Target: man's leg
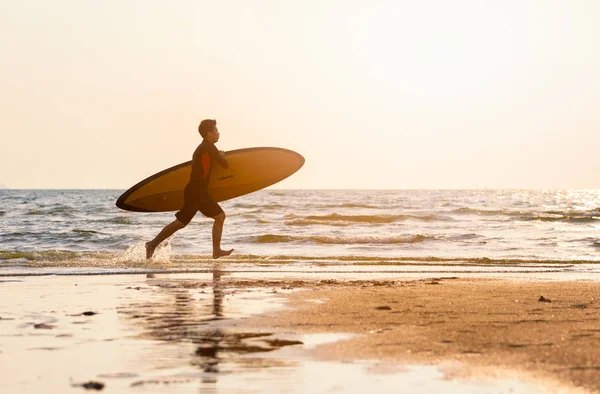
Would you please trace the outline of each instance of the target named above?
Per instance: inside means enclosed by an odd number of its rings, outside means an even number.
[[[172,222],[164,227],[158,235],[151,241],[145,244],[146,250],[146,258],[149,259],[153,256],[155,250],[158,245],[177,231],[187,226],[183,223],[176,219]]]
[[[213,258],[217,259],[221,257],[230,255],[234,249],[227,250],[225,251],[221,249],[220,245],[223,227],[226,216],[223,212],[213,217],[214,221],[212,232],[213,252]]]

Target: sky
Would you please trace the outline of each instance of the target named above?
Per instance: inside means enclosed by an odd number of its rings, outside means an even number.
[[[43,188],[124,189],[165,168],[190,160],[195,147],[202,141],[196,127],[203,118],[216,118],[222,138],[217,145],[222,151],[267,145],[291,149],[305,156],[305,167],[276,187],[318,189],[447,189],[518,188],[535,189],[600,188],[600,22],[600,2],[596,0],[297,0],[222,0],[218,1],[92,0],[0,0],[0,182],[11,188]]]

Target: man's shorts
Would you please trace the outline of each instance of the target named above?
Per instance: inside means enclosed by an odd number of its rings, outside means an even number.
[[[224,212],[218,203],[209,196],[203,196],[199,198],[188,193],[184,194],[184,205],[180,211],[175,214],[177,220],[186,225],[191,221],[199,210],[204,216],[212,218]]]

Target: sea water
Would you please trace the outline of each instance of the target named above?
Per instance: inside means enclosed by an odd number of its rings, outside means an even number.
[[[365,264],[414,261],[423,263],[450,264],[462,261],[494,265],[516,260],[522,264],[571,263],[600,263],[600,189],[590,190],[289,190],[268,189],[220,203],[227,215],[223,232],[222,248],[235,248],[233,261],[319,261],[323,264],[338,264],[350,261]],[[0,190],[0,270],[17,265],[24,269],[45,264],[60,267],[62,263],[84,265],[91,262],[110,261],[112,266],[127,266],[131,260],[143,259],[143,243],[152,239],[163,227],[174,219],[174,213],[140,213],[121,210],[114,205],[123,190]],[[212,220],[198,213],[188,226],[174,235],[156,257],[167,261],[181,259],[191,262],[208,260],[212,252],[211,239]]]

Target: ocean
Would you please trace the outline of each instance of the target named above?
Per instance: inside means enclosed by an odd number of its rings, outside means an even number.
[[[227,214],[221,247],[235,249],[234,255],[221,261],[251,264],[258,262],[284,263],[288,266],[298,264],[404,265],[409,264],[471,264],[498,266],[511,263],[529,266],[554,264],[567,265],[584,264],[592,270],[600,260],[600,190],[290,190],[268,189],[220,203]],[[173,213],[141,213],[122,211],[114,205],[123,190],[0,190],[0,275],[62,273],[65,267],[75,267],[82,273],[118,273],[131,267],[142,272],[147,264],[143,257],[143,244],[154,237],[162,227],[174,219]],[[212,220],[197,214],[189,226],[175,234],[157,253],[154,264],[181,264],[190,269],[197,264],[210,262]]]

